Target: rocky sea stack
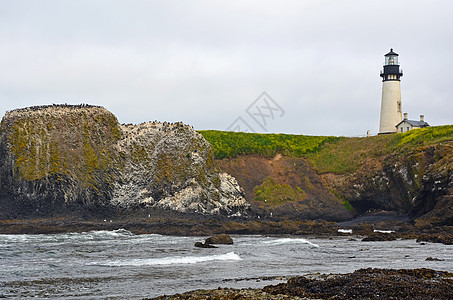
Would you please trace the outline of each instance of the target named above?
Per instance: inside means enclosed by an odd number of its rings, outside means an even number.
[[[0,218],[67,216],[100,217],[131,210],[161,209],[208,214],[243,215],[248,207],[240,187],[232,176],[222,172],[215,166],[212,147],[203,137],[189,126],[182,123],[150,122],[134,125],[121,125],[112,113],[102,107],[85,105],[53,105],[24,108],[7,112],[0,123]]]

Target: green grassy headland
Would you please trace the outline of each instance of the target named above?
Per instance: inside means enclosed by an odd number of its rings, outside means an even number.
[[[282,134],[268,134],[233,132],[229,132],[210,130],[199,131],[208,142],[213,146],[216,159],[231,158],[241,155],[254,154],[269,158],[278,153],[293,157],[306,157],[315,169],[320,173],[332,172],[338,174],[352,173],[359,168],[365,159],[378,157],[393,153],[406,152],[445,142],[453,142],[453,125],[444,125],[412,130],[406,133],[400,133],[367,137],[357,137],[351,138],[327,136],[317,136]]]

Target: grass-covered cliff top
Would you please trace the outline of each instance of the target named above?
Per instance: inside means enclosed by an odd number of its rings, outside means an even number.
[[[254,133],[230,132],[211,130],[199,131],[203,136],[213,147],[216,158],[231,158],[239,155],[256,154],[266,157],[272,157],[277,153],[281,153],[285,155],[299,157],[309,153],[319,152],[321,145],[327,142],[333,142],[342,138],[337,137],[317,136],[282,134],[264,134]]]
[[[318,172],[322,173],[331,172],[339,174],[353,172],[358,169],[365,159],[378,157],[395,152],[401,152],[446,142],[453,142],[453,125],[444,125],[412,130],[406,133],[400,133],[357,138],[279,134],[266,134],[216,131],[211,130],[199,131],[204,137],[213,146],[215,155],[218,159],[235,157],[239,155],[255,154],[267,157],[273,157],[277,152],[289,156],[307,158]]]

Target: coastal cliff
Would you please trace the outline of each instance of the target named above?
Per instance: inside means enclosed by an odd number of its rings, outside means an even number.
[[[360,213],[372,210],[394,211],[400,214],[406,214],[421,229],[433,229],[437,226],[451,226],[453,222],[453,126],[441,126],[414,130],[402,134],[356,139],[347,139],[336,144],[327,145],[312,161],[319,171],[328,171],[327,167],[321,160],[331,154],[330,160],[335,159],[336,163],[348,165],[348,172],[325,172],[321,175],[327,186],[329,186],[345,199]]]
[[[53,105],[18,109],[6,113],[1,122],[0,141],[0,218],[17,218],[26,216],[41,217],[73,215],[87,217],[97,217],[108,216],[119,212],[152,209],[158,209],[208,214],[241,215],[247,211],[248,205],[242,195],[242,190],[233,177],[218,170],[214,163],[212,148],[206,140],[189,126],[181,123],[151,122],[134,125],[120,125],[113,114],[101,107],[84,105],[75,106],[65,105]]]
[[[220,216],[220,223],[211,224],[220,227],[224,216],[246,217],[250,220],[291,221],[312,220],[343,221],[370,211],[385,212],[408,216],[419,229],[428,229],[453,224],[453,126],[442,126],[413,130],[407,133],[358,138],[331,137],[277,134],[263,134],[211,131],[196,131],[184,123],[148,122],[137,125],[119,123],[114,115],[103,107],[84,105],[51,105],[18,109],[6,113],[0,124],[0,219],[65,217],[70,216],[96,219],[117,216],[116,220],[126,217],[132,219],[156,216],[155,227],[167,219],[178,220],[182,214],[198,220],[207,216]],[[230,232],[256,232],[236,223],[231,225]],[[293,228],[295,232],[301,232],[301,228]]]
[[[358,138],[304,136],[300,135],[262,134],[209,131],[202,131],[203,136],[212,144],[221,169],[236,177],[253,209],[260,211],[261,215],[274,216],[316,218],[339,221],[369,212],[378,212],[405,215],[420,229],[434,229],[438,226],[451,226],[453,222],[453,126],[439,126],[414,130],[404,133]]]

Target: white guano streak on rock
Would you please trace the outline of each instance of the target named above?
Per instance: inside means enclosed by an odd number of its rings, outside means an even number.
[[[211,146],[200,134],[187,125],[180,123],[175,124],[155,122],[150,122],[137,125],[121,125],[123,137],[116,146],[118,150],[126,159],[123,171],[120,175],[120,180],[114,183],[114,196],[111,203],[121,207],[130,207],[138,205],[156,207],[184,212],[198,212],[206,214],[218,214],[223,212],[228,215],[243,215],[249,206],[243,196],[243,191],[237,182],[235,178],[226,173],[217,173],[216,169],[206,165],[208,159],[213,159]],[[175,176],[172,180],[169,194],[160,199],[154,199],[151,185],[158,170],[157,162],[162,155],[167,155],[175,158],[181,166],[187,161],[187,170],[182,170],[188,174],[196,175],[203,171],[208,182],[199,182],[195,175],[184,179]],[[146,150],[146,156],[139,162],[135,161],[132,157],[138,146]],[[213,182],[216,177],[221,184],[217,187]]]

